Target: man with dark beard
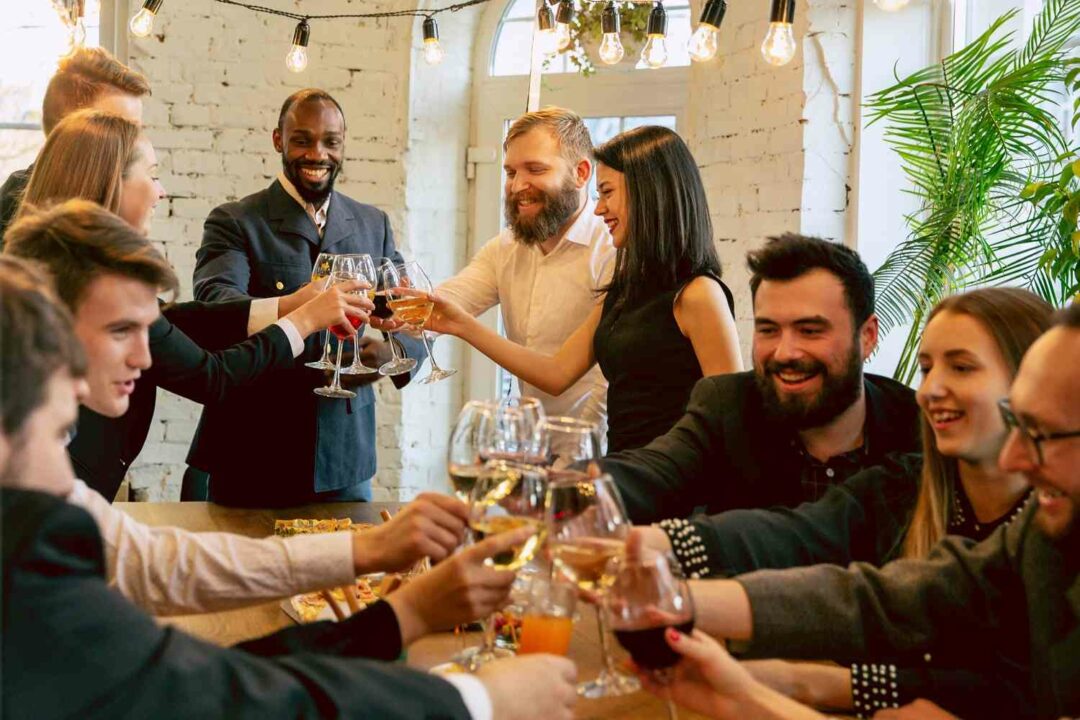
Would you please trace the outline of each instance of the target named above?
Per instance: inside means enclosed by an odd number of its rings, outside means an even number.
[[[475,316],[499,304],[509,340],[542,353],[555,353],[587,317],[600,297],[595,291],[609,283],[616,253],[603,218],[596,216],[586,190],[593,170],[591,138],[583,120],[570,110],[550,107],[520,116],[510,127],[504,145],[504,168],[506,176],[504,210],[507,229],[484,245],[466,268],[440,286],[437,291]],[[520,394],[540,398],[548,415],[572,416],[596,422],[605,438],[607,384],[597,364],[560,396],[552,396],[522,382]]]
[[[704,551],[691,540],[694,534],[683,519],[699,508],[714,513],[730,509],[795,505],[820,498],[831,485],[841,483],[857,471],[878,464],[890,453],[919,451],[918,412],[913,391],[894,381],[862,372],[862,363],[875,350],[879,323],[873,311],[873,279],[856,253],[842,245],[789,233],[748,254],[754,305],[753,371],[705,378],[696,385],[685,415],[672,430],[643,448],[609,455],[600,462],[602,470],[614,475],[631,518],[638,524],[668,519],[661,523],[689,573],[695,570],[693,559]]]
[[[368,253],[377,265],[384,258],[401,263],[386,213],[358,202],[333,189],[344,159],[346,128],[341,106],[323,90],[307,89],[291,94],[282,107],[272,140],[282,159],[283,170],[268,189],[217,208],[207,218],[194,272],[194,293],[198,300],[214,302],[242,297],[280,298],[308,282],[318,254]],[[230,395],[223,403],[205,408],[187,462],[209,473],[209,498],[216,502],[235,505],[296,505],[325,501],[370,499],[370,479],[376,470],[374,393],[370,383],[382,376],[377,374],[353,376],[357,397],[349,401],[318,397],[312,391],[327,382],[321,372],[303,367],[305,362],[318,359],[323,343],[313,336],[294,367],[267,375],[262,380]],[[362,337],[361,348],[365,365],[377,367],[391,358],[389,343]],[[422,342],[402,336],[399,340],[409,355],[422,358]],[[257,305],[276,318],[278,310],[273,301]],[[404,387],[410,375],[394,376],[394,385]],[[253,304],[252,323],[259,322]]]

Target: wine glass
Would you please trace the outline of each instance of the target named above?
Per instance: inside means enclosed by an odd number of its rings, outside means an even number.
[[[628,651],[638,667],[649,671],[661,685],[671,682],[674,667],[681,657],[669,647],[665,637],[669,628],[674,628],[685,634],[692,632],[694,624],[694,609],[691,594],[687,582],[668,555],[649,548],[644,548],[634,557],[626,556],[612,560],[610,570],[613,580],[606,597],[606,613],[618,643]],[[677,713],[669,695],[666,699],[669,719],[675,720]]]
[[[328,281],[332,270],[332,266],[335,255],[331,253],[319,253],[313,266],[310,281],[314,283]],[[334,365],[330,361],[330,333],[328,329],[323,353],[320,360],[305,363],[305,367],[321,370],[333,369]]]
[[[433,347],[435,342],[440,335],[430,331],[422,330],[422,336],[425,342],[431,362],[431,369],[428,375],[418,381],[420,384],[430,384],[447,378],[457,373],[457,369],[445,369],[438,366],[433,353]]]
[[[496,407],[493,403],[478,401],[468,401],[460,412],[451,434],[448,453],[448,471],[456,496],[464,502],[468,502],[470,493],[483,467],[485,456],[491,443]]]
[[[631,526],[614,482],[608,474],[591,479],[583,473],[566,471],[549,479],[546,509],[547,546],[555,569],[583,590],[603,597],[605,591],[613,581],[611,560],[624,555],[626,539]],[[604,666],[599,676],[578,686],[578,693],[587,698],[618,696],[636,692],[640,686],[636,679],[617,672],[612,657],[606,616],[597,605],[597,616]]]
[[[515,571],[532,560],[543,543],[545,526],[545,501],[547,489],[546,471],[539,467],[506,460],[490,460],[482,469],[470,494],[469,526],[476,541],[522,528],[531,528],[533,534],[521,543],[488,559],[485,563],[497,569]],[[466,667],[471,673],[490,661],[513,654],[495,646],[493,618],[489,617],[484,624],[484,637],[482,646],[468,658]]]
[[[336,362],[334,366],[333,380],[330,386],[314,389],[315,393],[324,397],[345,399],[356,398],[356,393],[341,387],[340,382],[342,352],[345,340],[351,337],[355,330],[355,326],[360,324],[362,318],[349,315],[349,325],[337,325],[331,326],[330,331],[338,338]],[[330,281],[330,285],[336,285],[363,279],[359,267],[358,257],[354,255],[340,255],[334,258]]]
[[[371,255],[363,254],[350,255],[356,258],[357,271],[361,279],[368,283],[368,288],[362,291],[369,299],[374,300],[378,278]],[[362,364],[359,340],[364,326],[362,322],[357,325],[353,336],[354,346],[354,354],[352,362],[349,366],[341,370],[341,374],[352,375],[371,374],[378,373],[377,369],[370,368]]]
[[[521,414],[524,425],[523,431],[527,434],[524,461],[543,466],[549,465],[545,457],[541,455],[539,447],[539,430],[540,424],[546,417],[542,404],[537,398],[529,397],[508,397],[500,400],[499,405],[500,410],[504,409],[516,411]]]
[[[600,441],[598,429],[595,423],[568,417],[556,416],[543,418],[538,425],[536,447],[538,455],[545,460],[543,464],[557,471],[565,470],[573,464],[597,460],[600,455]]]
[[[439,368],[434,357],[432,345],[427,332],[422,328],[434,309],[434,303],[426,297],[420,296],[420,292],[430,294],[433,290],[432,283],[419,263],[413,261],[394,265],[399,281],[394,288],[387,285],[388,303],[394,311],[395,315],[421,337],[432,366],[431,372],[418,382],[429,384],[451,376],[457,372],[453,369],[449,370]],[[413,292],[401,292],[398,288],[411,290]]]
[[[383,262],[380,269],[386,308],[391,313],[389,317],[393,317],[410,325],[409,320],[402,316],[402,311],[411,317],[418,312],[423,312],[423,307],[414,308],[411,301],[416,300],[401,291],[407,287],[402,284],[412,279],[407,276],[403,277],[391,260],[387,258]],[[417,364],[415,359],[400,356],[396,342],[391,337],[390,342],[393,358],[378,369],[380,374],[390,376],[404,374],[414,369]],[[422,326],[433,309],[433,303],[427,301],[428,307],[420,324]],[[379,312],[379,303],[377,298],[375,307]]]

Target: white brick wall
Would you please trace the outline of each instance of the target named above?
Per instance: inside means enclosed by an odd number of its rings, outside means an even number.
[[[285,71],[283,62],[293,28],[292,22],[198,0],[167,5],[155,24],[155,37],[131,43],[131,63],[150,77],[155,92],[146,109],[148,131],[157,148],[169,200],[158,211],[153,234],[180,273],[184,297],[190,297],[190,278],[205,216],[214,205],[263,189],[280,167],[269,138],[281,102],[293,89],[314,84],[333,92],[345,109],[348,124],[347,159],[339,189],[389,212],[401,249],[427,267],[436,283],[466,263],[468,187],[464,178],[464,156],[469,137],[473,47],[481,10],[442,15],[438,18],[448,58],[433,69],[419,59],[419,21],[313,22],[309,70],[298,76]],[[768,3],[731,2],[721,32],[722,60],[692,67],[685,134],[703,173],[726,278],[736,296],[740,336],[749,351],[751,310],[744,256],[767,235],[799,230],[845,241],[854,101],[856,0],[813,0],[799,2],[795,30],[801,48],[793,63],[776,69],[761,61],[759,47],[766,28]],[[431,386],[412,385],[403,394],[381,381],[377,417],[380,459],[375,499],[407,498],[425,488],[446,488],[444,461],[448,430],[464,397],[461,375]],[[198,408],[194,405],[162,392],[148,444],[132,473],[134,486],[147,488],[151,499],[175,497]],[[335,9],[362,11],[416,7],[411,1],[373,2],[335,0]],[[445,366],[465,368],[465,355],[457,340],[443,338],[436,351]],[[132,13],[142,3],[131,0]]]

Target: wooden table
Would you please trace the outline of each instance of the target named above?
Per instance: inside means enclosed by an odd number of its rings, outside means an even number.
[[[196,531],[228,531],[252,537],[262,537],[272,533],[274,519],[349,517],[358,522],[380,523],[379,510],[396,511],[400,503],[340,503],[281,509],[248,509],[228,508],[206,503],[187,503],[114,503],[117,507],[147,525],[170,525]],[[228,645],[270,633],[293,624],[276,601],[240,610],[174,618],[165,621],[210,642]],[[666,711],[661,701],[645,692],[628,696],[598,700],[579,700],[576,717],[590,720],[666,718]],[[590,608],[580,607],[581,619],[575,626],[569,657],[577,663],[580,679],[595,677],[601,666],[601,655],[594,614]],[[445,661],[458,650],[460,641],[448,632],[425,637],[409,647],[408,665],[426,670]],[[679,720],[691,720],[703,717],[680,709]],[[469,644],[479,644],[480,637],[469,637]],[[626,656],[613,640],[619,658]]]

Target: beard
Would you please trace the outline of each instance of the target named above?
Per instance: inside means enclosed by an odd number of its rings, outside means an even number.
[[[823,426],[835,419],[857,401],[863,388],[862,359],[858,343],[854,342],[846,361],[838,374],[832,373],[820,360],[808,359],[783,363],[771,360],[765,362],[762,370],[756,370],[754,374],[756,383],[762,395],[767,416],[774,421],[797,430],[804,430]],[[774,376],[785,370],[806,374],[821,374],[822,382],[820,391],[812,397],[792,394],[787,396],[778,390]]]
[[[320,206],[332,192],[337,177],[341,169],[341,164],[331,159],[321,162],[312,162],[299,158],[290,162],[282,153],[282,164],[284,173],[296,189],[298,193],[304,201],[315,206]],[[325,168],[330,171],[326,178],[314,184],[302,177],[300,170],[304,168],[314,169]]]
[[[551,194],[534,188],[507,195],[504,202],[504,216],[516,239],[526,245],[534,245],[539,244],[557,235],[559,231],[578,209],[580,191],[576,186],[573,176],[568,173],[559,189]],[[543,203],[541,207],[534,217],[522,217],[518,207],[518,202],[525,199]]]

